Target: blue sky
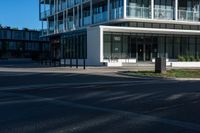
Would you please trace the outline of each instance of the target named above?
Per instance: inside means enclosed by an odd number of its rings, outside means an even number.
[[[39,0],[0,0],[0,24],[4,26],[17,27],[21,29],[22,28],[40,29],[41,29],[41,23],[39,20],[39,5],[38,7]]]

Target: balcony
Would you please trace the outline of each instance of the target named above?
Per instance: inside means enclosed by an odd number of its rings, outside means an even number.
[[[118,19],[123,17],[123,7],[118,7],[120,8],[111,9],[110,16],[111,21],[113,19]]]
[[[173,20],[174,18],[174,9],[167,9],[159,8],[155,8],[154,11],[154,18],[157,19],[169,20]]]
[[[54,13],[54,9],[50,9],[52,10],[47,10],[41,13],[41,19],[44,19],[50,16],[54,15],[55,11]]]
[[[190,21],[199,22],[200,18],[200,16],[199,12],[191,11],[183,10],[179,10],[178,13],[178,20],[183,21]]]
[[[68,25],[67,23],[68,27],[68,30],[73,30],[74,28],[74,21],[68,21]]]
[[[106,12],[108,11],[97,14],[93,15],[93,20],[94,24],[107,21],[108,17],[108,12]]]
[[[88,17],[84,17],[83,20],[83,25],[86,26],[91,24],[91,16],[86,16]]]
[[[150,18],[151,16],[151,9],[147,7],[143,7],[131,6],[127,6],[127,17],[143,18]]]
[[[63,21],[58,21],[58,32],[61,33],[64,31],[64,25]]]

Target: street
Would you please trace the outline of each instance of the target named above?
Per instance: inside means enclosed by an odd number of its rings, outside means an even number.
[[[0,71],[0,133],[196,133],[200,132],[200,81],[181,81],[161,79],[141,78],[137,77],[133,78],[129,77],[121,77],[115,73],[85,73],[74,72],[67,73],[43,72],[16,72]]]

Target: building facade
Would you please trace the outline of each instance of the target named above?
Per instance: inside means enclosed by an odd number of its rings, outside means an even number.
[[[49,36],[53,46],[55,46],[54,52],[63,59],[86,59],[86,64],[91,65],[108,65],[121,66],[126,63],[134,63],[148,61],[153,63],[156,57],[166,57],[168,62],[176,61],[179,56],[192,56],[195,58],[199,58],[200,54],[200,0],[40,0],[40,20],[42,21],[43,29],[43,36]]]
[[[49,42],[47,38],[40,38],[41,35],[40,31],[31,30],[25,29],[24,30],[12,29],[9,27],[1,27],[0,30],[0,58],[28,58],[37,59],[43,54],[48,54],[49,52]]]

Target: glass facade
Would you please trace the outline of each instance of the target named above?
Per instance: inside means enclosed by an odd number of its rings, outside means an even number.
[[[87,42],[86,31],[80,31],[78,32],[74,32],[70,34],[63,35],[61,39],[62,40],[61,42],[62,48],[63,46],[62,51],[63,55],[62,56],[63,59],[86,59],[87,57]]]
[[[4,28],[6,29],[0,29],[0,58],[29,58],[38,57],[40,54],[49,52],[49,43],[47,38],[40,39],[40,32],[36,31],[22,30],[17,30],[9,29]]]
[[[195,57],[200,56],[199,52],[200,46],[200,36],[190,36],[170,35],[148,34],[137,34],[121,33],[105,32],[104,35],[104,43],[103,47],[104,55],[104,59],[130,59],[135,58],[139,61],[149,61],[154,58],[157,57],[166,57],[170,59],[177,59],[179,55],[180,56],[193,56]]]
[[[47,0],[40,2],[40,18],[43,23],[44,35],[48,35],[62,33],[68,31],[76,30],[80,30],[82,27],[86,27],[95,24],[106,22],[111,22],[114,20],[126,18],[132,18],[164,20],[169,20],[199,22],[200,20],[200,0],[154,0],[152,3],[152,0],[126,0],[126,4],[123,0],[103,0],[99,1],[91,0]],[[125,11],[126,9],[126,15]]]

